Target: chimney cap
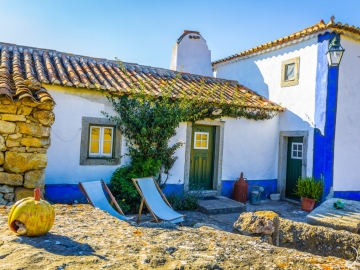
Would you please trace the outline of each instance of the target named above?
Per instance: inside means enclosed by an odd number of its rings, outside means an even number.
[[[183,34],[178,38],[177,43],[178,44],[181,42],[184,37],[188,34],[196,34],[202,37],[203,36],[201,36],[199,31],[188,30],[184,30]]]

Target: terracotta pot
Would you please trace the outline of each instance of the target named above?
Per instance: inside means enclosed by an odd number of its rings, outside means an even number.
[[[302,198],[301,203],[301,208],[303,211],[310,212],[312,211],[315,205],[316,201],[314,199],[306,198]]]

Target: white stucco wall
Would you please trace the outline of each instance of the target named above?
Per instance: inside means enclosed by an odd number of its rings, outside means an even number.
[[[213,77],[211,62],[211,52],[208,48],[207,44],[205,40],[201,35],[190,33],[185,35],[181,41],[173,47],[172,58],[170,68],[172,70],[180,71],[194,74]],[[190,39],[189,37],[190,35],[194,36],[199,36],[199,39]]]
[[[280,131],[308,131],[309,139],[307,161],[307,174],[312,175],[313,151],[313,128],[316,124],[314,119],[315,107],[315,97],[316,79],[317,57],[318,49],[317,38],[313,38],[306,41],[262,54],[225,65],[218,65],[215,67],[216,77],[221,78],[236,80],[272,101],[277,103],[285,107],[286,111],[280,114],[278,120],[278,130],[272,129],[265,133],[276,132],[278,135]],[[299,73],[299,84],[287,87],[281,87],[281,71],[282,61],[300,56]],[[268,151],[274,154],[277,150],[273,149]],[[279,149],[278,143],[273,148]],[[268,134],[267,136],[275,137],[276,136]]]
[[[223,166],[223,171],[222,180],[235,180],[239,177],[240,172],[244,172],[244,177],[250,180],[262,180],[277,179],[278,143],[278,116],[275,116],[272,120],[258,121],[243,119],[224,118],[225,124],[224,141]]]
[[[115,166],[94,166],[84,165],[80,166],[80,150],[82,118],[84,116],[101,118],[105,118],[100,111],[105,111],[110,113],[114,113],[109,102],[101,93],[95,90],[83,90],[67,88],[63,88],[54,86],[47,86],[47,89],[54,99],[56,103],[54,111],[55,115],[55,122],[52,127],[51,138],[51,145],[48,151],[48,164],[46,170],[46,184],[77,184],[81,181],[91,181],[103,179],[108,182],[112,174],[119,165]],[[123,155],[127,149],[123,140],[121,151]],[[122,164],[126,164],[126,159],[122,159]],[[75,138],[75,139],[69,142],[63,142]]]
[[[336,121],[334,160],[334,176],[333,183],[334,191],[360,191],[360,185],[360,123],[359,119],[360,113],[360,61],[360,42],[353,40],[342,35],[341,38],[341,44],[345,50],[339,69],[338,94]]]

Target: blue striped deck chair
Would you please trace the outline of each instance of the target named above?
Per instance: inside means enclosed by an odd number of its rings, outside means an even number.
[[[86,182],[79,182],[79,187],[86,197],[88,201],[91,205],[107,212],[111,215],[125,221],[132,219],[133,218],[126,217],[107,186],[103,180],[98,181]],[[109,203],[107,198],[104,193],[103,188],[108,194],[111,200],[111,204]],[[118,211],[118,212],[112,207],[113,203]]]
[[[143,206],[145,202],[145,204],[152,215],[156,223],[160,220],[168,221],[172,223],[178,223],[182,226],[181,222],[184,221],[184,215],[180,214],[173,210],[170,204],[161,190],[158,185],[152,177],[147,177],[145,178],[133,178],[132,180],[140,195],[142,199],[140,206],[137,223],[139,223]]]

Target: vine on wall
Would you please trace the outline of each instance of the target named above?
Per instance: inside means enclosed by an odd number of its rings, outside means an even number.
[[[177,158],[174,153],[181,145],[180,141],[169,146],[169,140],[176,135],[176,129],[181,122],[195,122],[206,118],[217,119],[223,117],[244,118],[256,120],[263,120],[272,118],[277,112],[264,109],[247,108],[239,106],[245,101],[240,97],[239,91],[235,93],[231,102],[225,99],[219,84],[210,91],[205,88],[205,81],[195,85],[184,94],[176,94],[176,87],[180,74],[176,78],[170,79],[157,86],[162,96],[155,96],[150,94],[148,89],[152,82],[148,81],[136,81],[120,63],[120,68],[130,84],[124,95],[106,93],[118,115],[110,115],[106,112],[102,112],[107,118],[114,122],[125,138],[131,160],[131,165],[124,167],[118,168],[111,179],[112,190],[118,198],[121,206],[126,211],[135,209],[139,202],[139,198],[130,178],[154,176],[161,187],[164,186],[169,176],[169,172]],[[212,111],[222,109],[221,115],[215,115]],[[165,179],[161,178],[163,174],[167,175]]]

